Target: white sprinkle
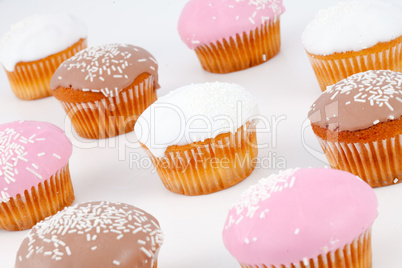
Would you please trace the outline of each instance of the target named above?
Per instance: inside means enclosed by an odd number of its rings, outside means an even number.
[[[59,159],[61,159],[61,157],[55,153],[53,153],[53,156]]]
[[[43,177],[35,171],[28,167],[26,169],[38,178],[41,179],[43,179]]]
[[[114,260],[113,263],[114,264],[118,266],[120,265],[120,262],[116,260]]]

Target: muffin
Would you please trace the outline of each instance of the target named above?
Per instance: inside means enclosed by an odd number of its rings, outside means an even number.
[[[66,267],[84,268],[91,267],[122,267],[157,268],[157,257],[164,238],[158,222],[153,216],[142,210],[128,204],[107,202],[101,202],[87,202],[69,207],[37,224],[28,234],[22,243],[18,251],[15,266],[16,268],[23,267],[61,268]]]
[[[327,86],[332,85],[353,74],[370,70],[389,70],[402,72],[402,56],[401,52],[402,42],[402,5],[395,3],[381,0],[355,0],[351,1],[341,2],[334,6],[319,12],[314,20],[307,25],[302,37],[304,46],[322,91],[325,91]]]
[[[227,73],[246,69],[260,64],[265,62],[279,53],[280,47],[280,16],[285,10],[282,4],[282,0],[263,1],[241,0],[190,0],[185,6],[181,13],[178,25],[178,30],[181,38],[187,46],[195,51],[204,70],[214,73]]]
[[[350,173],[337,170],[320,168],[322,169],[289,169],[260,180],[256,185],[252,186],[241,195],[230,210],[223,231],[223,241],[226,248],[240,264],[244,268],[256,268],[260,267],[281,268],[309,267],[314,268],[342,267],[355,268],[371,268],[372,261],[371,240],[371,227],[377,215],[377,201],[374,191],[366,183]]]
[[[11,88],[17,97],[24,100],[32,100],[47,97],[52,95],[49,83],[52,76],[55,71],[63,61],[69,58],[87,46],[87,31],[86,26],[83,21],[67,13],[59,14],[44,14],[31,16],[12,26],[9,32],[4,35],[1,41],[0,48],[0,61],[4,68],[8,77]]]
[[[79,136],[91,139],[107,138],[132,131],[139,115],[151,104],[157,99],[156,91],[159,87],[158,80],[158,66],[156,61],[149,52],[139,47],[127,44],[108,44],[87,48],[66,61],[57,69],[50,82],[53,94],[61,103],[65,111],[71,120],[73,126]]]
[[[222,190],[238,183],[250,175],[255,166],[258,152],[255,127],[257,122],[256,117],[258,113],[257,105],[250,94],[241,86],[235,84],[215,82],[188,85],[177,89],[162,97],[144,111],[138,120],[134,130],[138,140],[150,157],[157,172],[166,188],[175,193],[187,195],[196,195],[207,194]]]
[[[353,75],[328,88],[313,104],[308,114],[312,128],[332,168],[348,171],[360,177],[373,187],[391,185],[399,182],[402,178],[402,163],[399,157],[402,153],[400,142],[402,133],[402,73],[383,70],[379,71],[369,71]]]
[[[72,204],[74,200],[74,194],[69,171],[68,160],[72,153],[72,145],[61,129],[49,123],[30,121],[19,121],[0,125],[0,229],[13,231],[29,229],[38,222]]]

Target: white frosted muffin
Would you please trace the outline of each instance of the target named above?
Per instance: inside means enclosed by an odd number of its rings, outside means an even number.
[[[193,84],[179,88],[160,98],[145,110],[138,120],[135,126],[135,132],[140,142],[151,158],[156,169],[166,188],[173,192],[188,195],[196,195],[212,193],[229,187],[236,184],[244,179],[253,171],[258,152],[255,127],[256,123],[255,117],[258,113],[257,105],[250,94],[241,85],[216,82],[210,83]]]
[[[18,98],[26,100],[38,99],[52,95],[49,84],[51,78],[54,72],[62,62],[87,46],[87,28],[83,21],[67,13],[61,13],[59,14],[39,14],[31,16],[12,26],[10,30],[3,36],[0,46],[0,61],[6,72],[10,83],[11,88]]]
[[[313,68],[322,91],[327,87],[353,74],[370,70],[389,70],[402,72],[402,56],[401,52],[402,44],[402,6],[394,2],[379,0],[354,0],[342,2],[325,10],[321,10],[305,29],[302,38],[304,46]]]

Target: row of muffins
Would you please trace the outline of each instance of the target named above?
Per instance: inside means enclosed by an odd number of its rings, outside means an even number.
[[[355,0],[340,3],[318,13],[314,20],[309,23],[303,32],[302,40],[322,91],[329,86],[353,74],[370,70],[383,70],[402,71],[402,67],[399,61],[402,36],[400,13],[402,6],[394,2],[374,0],[367,1]],[[266,62],[280,51],[280,16],[285,10],[281,0],[269,1],[213,1],[193,0],[188,2],[182,10],[178,25],[179,34],[188,47],[195,51],[204,69],[214,73],[225,73],[242,70]],[[48,82],[58,66],[65,60],[86,47],[87,32],[84,23],[77,18],[66,14],[32,16],[17,24],[3,37],[0,49],[0,57],[10,81],[11,87],[18,97],[24,99],[35,99],[52,95]],[[44,33],[39,40],[32,37],[37,33]],[[60,32],[55,41],[55,29]],[[52,29],[46,29],[50,24]]]

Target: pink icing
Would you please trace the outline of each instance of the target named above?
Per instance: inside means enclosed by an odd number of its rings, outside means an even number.
[[[345,246],[369,229],[377,215],[377,200],[374,192],[371,187],[361,180],[348,172],[330,169],[300,169],[296,170],[288,170],[261,180],[257,185],[251,187],[241,195],[230,211],[223,232],[223,241],[229,252],[242,264],[285,266],[318,256]]]
[[[49,123],[44,122],[26,121],[19,121],[0,125],[0,202],[7,202],[10,198],[14,198],[19,194],[23,194],[25,190],[29,190],[49,178],[68,163],[68,160],[72,153],[72,144],[61,129]]]
[[[285,11],[285,9],[282,4],[282,0],[194,0],[190,0],[185,6],[181,14],[178,25],[178,30],[182,40],[186,43],[189,48],[194,49],[198,46],[234,37],[238,34],[247,33],[255,29],[266,22],[274,19]]]

